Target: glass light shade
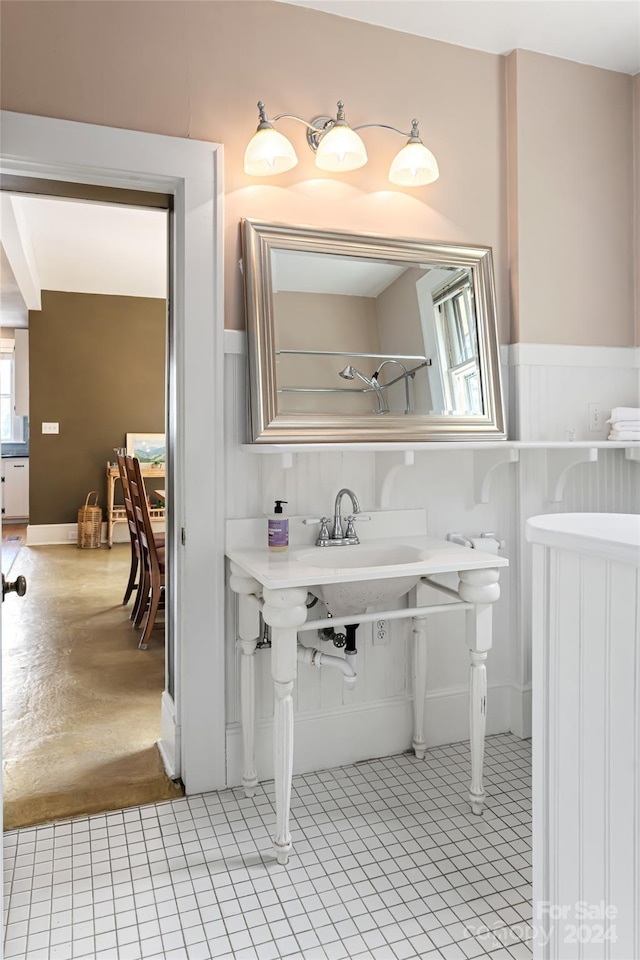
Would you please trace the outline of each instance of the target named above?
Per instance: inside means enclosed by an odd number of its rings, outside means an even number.
[[[420,142],[409,142],[396,154],[389,171],[389,179],[392,183],[403,186],[416,187],[431,183],[439,178],[439,170],[437,162],[431,151]]]
[[[298,158],[292,145],[286,137],[271,127],[267,127],[256,132],[246,148],[244,160],[244,172],[253,176],[268,176],[286,172],[298,164]]]
[[[341,172],[354,170],[366,164],[368,158],[365,146],[360,136],[347,125],[337,124],[325,134],[320,141],[317,149],[315,162],[317,167],[326,171],[335,172]]]

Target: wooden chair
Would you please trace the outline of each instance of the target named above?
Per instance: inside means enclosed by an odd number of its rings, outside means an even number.
[[[129,488],[129,482],[126,470],[125,456],[118,454],[117,459],[130,535],[131,553],[131,560],[130,573],[123,600],[121,605],[127,605],[133,591],[137,587],[136,578],[140,561],[140,552],[139,541],[135,516]],[[135,618],[135,603],[131,619]]]
[[[139,567],[141,579],[143,574],[141,563],[141,554],[136,517],[132,502],[125,460],[125,456],[118,454],[117,460],[123,492],[123,496],[130,536],[131,556],[131,561],[129,577],[123,598],[122,605],[127,605],[134,589],[136,590],[136,598],[130,617],[135,622],[138,612],[145,591],[138,589],[139,584],[135,582]],[[165,542],[164,533],[155,536],[156,546],[163,549]]]
[[[147,649],[149,637],[154,626],[157,614],[164,602],[165,570],[165,548],[158,546],[152,527],[148,506],[146,492],[138,458],[127,456],[124,460],[131,502],[136,523],[139,549],[140,575],[134,621],[134,627],[140,628],[144,619],[143,631],[139,644],[140,649]]]

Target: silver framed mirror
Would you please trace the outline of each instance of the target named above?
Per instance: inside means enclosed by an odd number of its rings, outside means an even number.
[[[289,226],[244,219],[242,229],[249,377],[251,440],[256,443],[403,442],[505,439],[491,248]]]

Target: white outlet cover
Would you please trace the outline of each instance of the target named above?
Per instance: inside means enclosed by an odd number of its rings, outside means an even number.
[[[42,422],[42,434],[59,434],[59,423],[55,422]]]

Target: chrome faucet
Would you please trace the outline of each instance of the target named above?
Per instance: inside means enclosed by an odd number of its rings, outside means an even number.
[[[354,492],[348,488],[342,488],[335,497],[333,527],[331,537],[334,540],[342,540],[346,538],[343,532],[341,510],[341,505],[342,499],[346,494],[350,497],[352,504],[352,512],[351,517],[355,517],[355,515],[360,513],[360,506],[357,498]],[[347,526],[353,528],[353,520],[349,518]],[[352,536],[356,538],[355,531],[352,529]]]
[[[355,521],[369,521],[371,517],[360,512],[359,502],[354,492],[348,488],[342,488],[335,497],[333,527],[330,535],[328,527],[329,517],[311,518],[302,521],[306,524],[320,523],[320,533],[316,542],[316,546],[337,546],[356,545],[360,543],[354,527]],[[350,497],[353,511],[346,519],[347,523],[346,531],[343,530],[343,519],[341,513],[341,506],[342,500],[345,495]]]

